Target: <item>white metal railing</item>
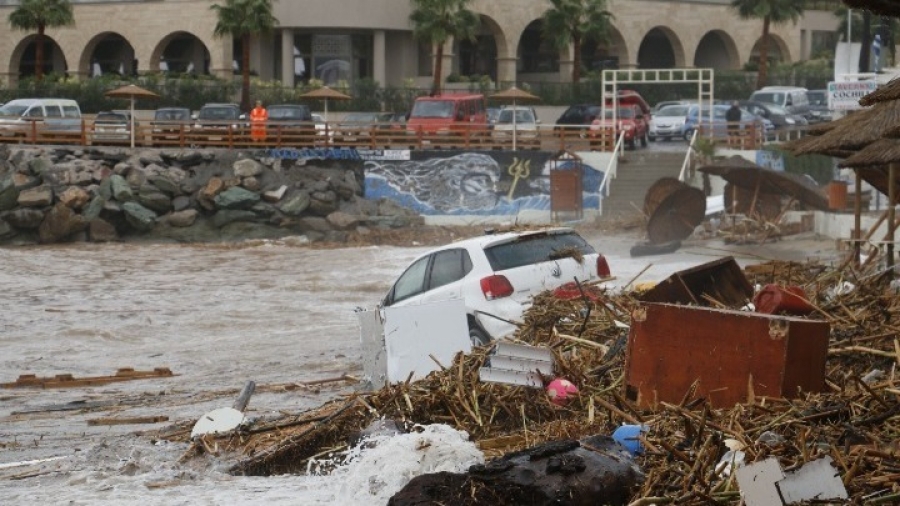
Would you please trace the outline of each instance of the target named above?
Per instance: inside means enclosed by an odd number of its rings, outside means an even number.
[[[617,140],[610,159],[608,163],[602,180],[598,189],[599,195],[598,211],[601,216],[603,213],[603,202],[604,198],[609,196],[611,179],[617,177],[618,160],[620,155],[624,153],[624,139],[625,135],[623,131],[619,136]]]

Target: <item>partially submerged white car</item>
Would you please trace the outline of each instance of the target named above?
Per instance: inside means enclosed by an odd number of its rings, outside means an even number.
[[[573,282],[588,283],[612,278],[607,260],[572,228],[554,228],[546,230],[489,234],[452,243],[435,249],[417,258],[396,281],[381,303],[385,308],[420,304],[451,299],[464,299],[470,338],[475,346],[512,334],[535,295]]]

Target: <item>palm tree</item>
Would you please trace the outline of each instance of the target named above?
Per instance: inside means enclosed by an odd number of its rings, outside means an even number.
[[[578,83],[581,76],[582,43],[587,39],[592,39],[599,43],[607,40],[611,27],[611,21],[614,17],[606,8],[606,0],[549,0],[553,7],[544,13],[543,20],[543,29],[544,35],[559,51],[572,44],[574,52],[574,59],[572,73],[572,82]]]
[[[868,49],[875,34],[879,34],[881,38],[882,51],[890,51],[892,61],[896,55],[896,46],[894,42],[894,34],[900,31],[900,19],[883,16],[875,23],[866,23],[865,14],[869,11],[852,10],[851,37],[853,42],[861,42],[861,56],[868,53]],[[838,27],[835,32],[839,38],[846,39],[849,9],[843,8],[834,11],[834,15],[840,20]],[[870,35],[869,41],[864,40],[863,35],[867,30]],[[886,67],[887,58],[883,58],[881,67]],[[861,58],[861,72],[863,59]]]
[[[271,33],[278,21],[274,16],[272,0],[225,0],[225,5],[214,4],[210,8],[217,12],[218,20],[214,29],[214,35],[219,38],[228,36],[240,38],[242,51],[241,60],[242,86],[241,91],[241,107],[243,111],[250,111],[250,47],[251,37],[259,35]]]
[[[466,8],[470,0],[411,0],[414,9],[408,18],[413,26],[413,33],[414,37],[436,47],[433,77],[432,94],[440,94],[442,78],[442,64],[444,53],[444,44],[452,37],[457,39],[474,41],[480,22],[479,16]]]
[[[75,24],[72,5],[68,0],[22,0],[18,7],[8,17],[11,28],[26,31],[38,30],[35,39],[35,77],[39,82],[43,77],[45,29],[49,28],[71,26]]]
[[[768,49],[770,28],[770,24],[780,24],[790,21],[796,24],[804,10],[804,0],[732,0],[731,5],[742,19],[763,19],[763,28],[759,52],[759,64],[756,89],[762,88],[766,84],[768,67]]]

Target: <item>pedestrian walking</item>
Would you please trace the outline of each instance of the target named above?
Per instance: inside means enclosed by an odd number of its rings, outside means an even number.
[[[268,119],[268,113],[261,101],[256,101],[256,107],[250,112],[251,128],[251,138],[254,143],[261,143],[265,141],[266,137],[266,123]]]
[[[728,139],[728,144],[731,145],[740,144],[740,123],[742,114],[737,101],[733,101],[731,106],[727,111],[725,117],[727,123]]]

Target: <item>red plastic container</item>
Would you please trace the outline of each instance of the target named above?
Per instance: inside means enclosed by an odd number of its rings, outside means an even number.
[[[809,302],[804,290],[798,286],[788,286],[786,287],[774,284],[769,284],[756,294],[753,301],[757,312],[768,314],[784,314],[800,316],[805,316],[816,310]]]

